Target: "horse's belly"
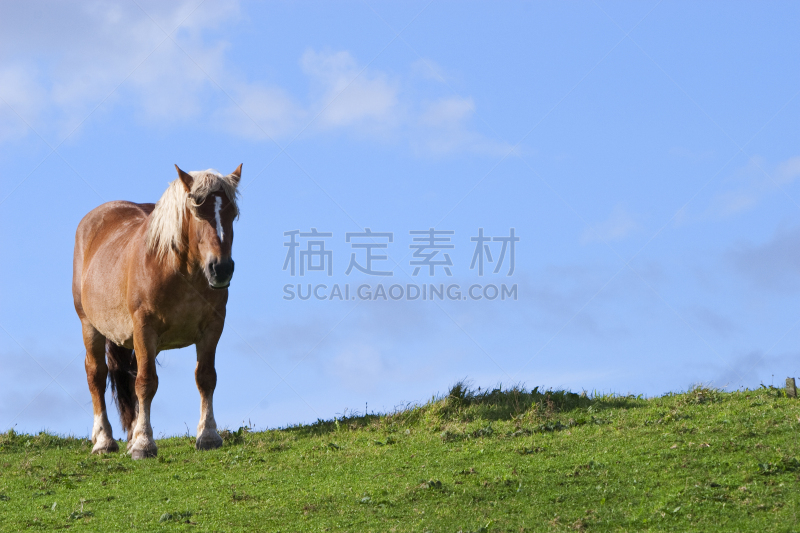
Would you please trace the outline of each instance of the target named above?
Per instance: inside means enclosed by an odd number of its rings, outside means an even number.
[[[116,344],[130,349],[134,348],[133,341],[133,333],[132,322],[130,329],[116,324],[108,324],[104,329],[96,328],[109,340],[110,340]]]
[[[130,314],[124,306],[114,305],[114,303],[101,299],[96,298],[92,299],[84,299],[84,301],[93,301],[88,308],[84,303],[84,311],[93,326],[104,336],[118,345],[133,348],[133,336],[134,326],[132,318]]]
[[[92,270],[100,270],[102,263],[97,262],[89,265],[82,284],[82,306],[87,317],[95,328],[108,339],[119,345],[132,348],[134,327],[133,320],[126,304],[122,281],[115,279],[122,276],[119,268],[114,268],[117,272],[105,272],[105,276],[101,276]]]

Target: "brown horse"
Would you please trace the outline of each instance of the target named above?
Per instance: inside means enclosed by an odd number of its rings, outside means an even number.
[[[74,254],[72,289],[76,311],[81,321],[86,352],[85,367],[94,410],[94,421],[92,433],[93,454],[119,451],[107,415],[104,395],[108,376],[116,400],[123,428],[128,432],[128,451],[134,459],[157,456],[157,450],[150,422],[151,403],[157,390],[156,357],[161,350],[185,347],[194,344],[197,352],[196,381],[201,397],[201,415],[197,432],[196,449],[213,449],[222,445],[213,414],[212,396],[216,385],[215,351],[224,326],[228,289],[235,268],[231,256],[234,219],[238,216],[237,193],[242,165],[226,177],[212,170],[186,173],[176,166],[178,176],[156,204],[139,204],[123,201],[105,203],[88,213],[78,225]]]

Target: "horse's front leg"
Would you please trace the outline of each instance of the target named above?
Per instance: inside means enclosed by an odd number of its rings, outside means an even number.
[[[218,328],[212,327],[207,328],[204,337],[196,344],[197,354],[197,364],[195,374],[197,385],[201,399],[200,419],[197,430],[196,449],[201,450],[217,449],[222,445],[222,440],[218,433],[213,411],[213,395],[216,385],[217,377],[215,369],[215,354],[217,345],[222,329],[221,324]]]
[[[135,323],[134,336],[134,349],[138,370],[135,382],[135,390],[138,401],[138,412],[132,436],[133,443],[128,449],[133,459],[139,459],[157,456],[157,447],[153,437],[153,431],[150,422],[150,414],[151,404],[158,387],[158,378],[156,372],[157,340],[156,333],[150,328],[140,323]]]

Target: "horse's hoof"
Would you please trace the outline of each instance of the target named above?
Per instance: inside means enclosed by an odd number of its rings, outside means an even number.
[[[222,438],[215,432],[212,434],[205,434],[199,437],[196,441],[196,450],[209,450],[216,449],[222,446],[223,442]]]
[[[114,453],[119,451],[119,447],[116,441],[112,439],[107,440],[99,442],[93,447],[92,452],[93,454],[97,454]]]
[[[157,458],[157,449],[153,448],[147,449],[135,449],[130,452],[132,459],[137,460],[148,458]]]
[[[153,458],[157,457],[157,447],[154,441],[141,437],[134,441],[133,446],[129,449],[132,459],[136,460],[148,458]]]

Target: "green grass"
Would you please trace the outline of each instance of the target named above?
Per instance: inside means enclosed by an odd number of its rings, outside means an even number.
[[[479,393],[458,384],[448,396],[390,414],[353,417],[263,432],[224,431],[225,446],[213,452],[195,452],[190,436],[159,440],[159,458],[135,462],[123,454],[92,456],[88,440],[47,435],[0,434],[0,529],[4,531],[62,529],[106,531],[138,530],[255,531],[413,531],[417,532],[498,531],[799,531],[800,491],[800,400],[786,398],[782,390],[772,388],[726,393],[704,388],[657,398],[580,395],[562,391],[497,390]]]

